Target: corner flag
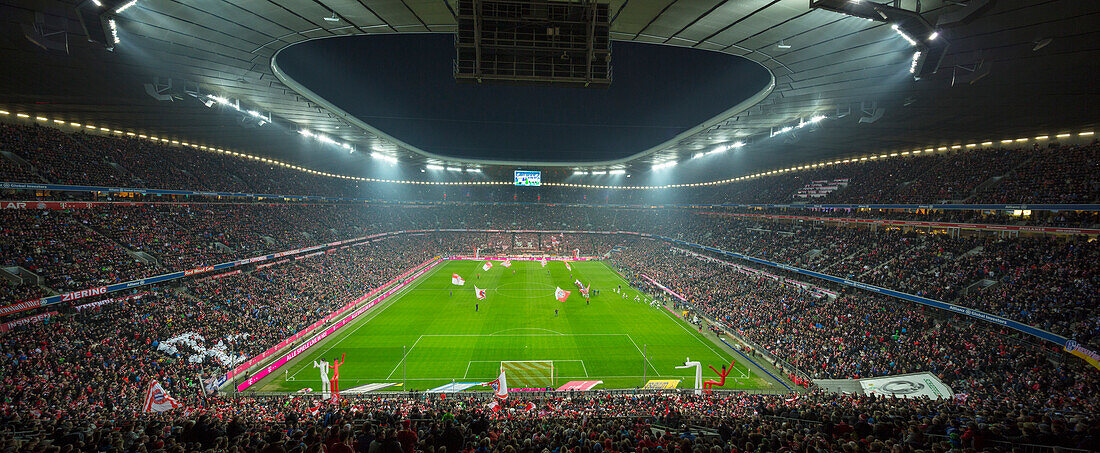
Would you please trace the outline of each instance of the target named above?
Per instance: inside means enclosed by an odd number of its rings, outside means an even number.
[[[478,300],[482,300],[486,298],[486,291],[485,289],[481,289],[474,286],[475,295]]]
[[[569,296],[571,292],[570,291],[566,291],[560,288],[561,287],[556,287],[555,294],[555,298],[561,302],[565,302],[565,301]]]
[[[452,276],[451,283],[454,285],[463,286],[465,282],[465,280],[460,277],[457,273],[453,273]]]

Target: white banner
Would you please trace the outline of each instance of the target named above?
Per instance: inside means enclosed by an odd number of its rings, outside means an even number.
[[[915,373],[911,374],[878,378],[860,379],[859,382],[866,395],[881,396],[888,396],[902,398],[916,398],[927,397],[931,399],[949,399],[953,397],[954,392],[934,375],[930,373]]]

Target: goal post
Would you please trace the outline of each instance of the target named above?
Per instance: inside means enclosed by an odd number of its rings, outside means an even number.
[[[509,386],[513,388],[542,388],[554,386],[554,368],[553,361],[547,360],[542,361],[501,361],[501,368],[506,374]]]

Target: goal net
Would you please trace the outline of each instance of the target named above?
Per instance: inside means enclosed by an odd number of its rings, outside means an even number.
[[[505,371],[509,388],[536,388],[553,387],[554,373],[553,361],[501,361],[501,369]]]

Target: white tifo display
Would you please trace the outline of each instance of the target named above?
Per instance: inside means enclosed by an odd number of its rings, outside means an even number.
[[[503,369],[508,377],[508,383],[510,388],[538,388],[553,387],[554,373],[553,361],[501,361],[501,369]]]
[[[934,375],[930,373],[914,373],[912,374],[902,375],[878,378],[860,379],[859,382],[865,394],[879,396],[888,396],[904,398],[914,398],[927,397],[931,399],[952,399],[954,392]]]

